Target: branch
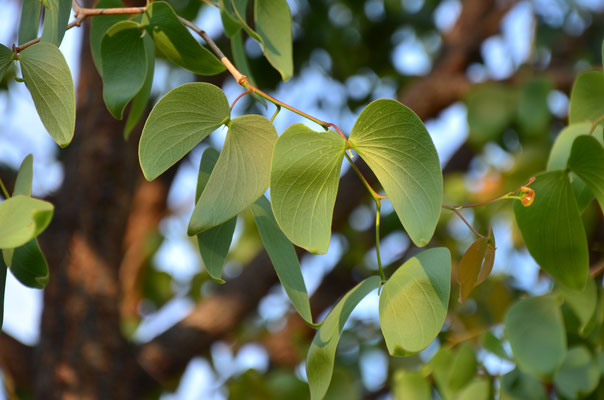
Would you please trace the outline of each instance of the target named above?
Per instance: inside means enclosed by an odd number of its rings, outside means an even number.
[[[31,388],[34,377],[33,359],[34,355],[33,348],[22,343],[3,332],[0,332],[0,367],[3,373],[8,376],[17,387],[22,387]]]

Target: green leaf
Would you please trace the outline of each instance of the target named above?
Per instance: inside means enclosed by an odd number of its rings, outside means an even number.
[[[18,43],[21,45],[38,37],[42,2],[39,0],[23,0],[22,3],[21,15],[19,29],[19,38]],[[1,80],[1,73],[0,78]]]
[[[588,349],[584,345],[579,345],[568,350],[566,357],[560,368],[556,373],[554,379],[554,384],[557,391],[565,397],[574,399],[585,397],[595,390],[600,380],[600,373],[597,362]]]
[[[176,64],[197,74],[204,75],[215,75],[225,70],[224,65],[208,50],[197,42],[178,18],[176,14],[169,4],[165,2],[153,2],[147,8],[145,13],[143,14],[142,23],[151,35],[158,49],[163,55]]]
[[[563,129],[557,137],[552,147],[547,165],[547,170],[549,171],[561,169],[566,169],[569,157],[570,157],[572,146],[576,138],[582,135],[589,135],[592,127],[592,124],[588,122],[581,122],[570,125]],[[600,143],[604,144],[602,141],[602,132],[603,130],[602,126],[597,126],[592,135],[597,138]]]
[[[31,94],[37,111],[44,126],[55,141],[62,147],[66,147],[72,140],[75,127],[75,93],[73,81],[69,68],[60,50],[54,45],[50,43],[37,43],[23,50],[20,54],[20,61],[24,80]]]
[[[583,225],[567,174],[561,170],[538,174],[535,181],[531,186],[535,193],[534,203],[530,207],[525,207],[517,200],[514,205],[516,220],[521,232],[528,250],[538,264],[554,278],[562,284],[575,289],[580,289],[584,286],[587,276],[589,263],[587,241]]]
[[[42,289],[48,284],[49,278],[49,274],[48,265],[44,256],[39,246],[37,239],[33,239],[25,244],[14,249],[9,250],[5,249],[2,251],[4,260],[11,269],[12,274],[25,286],[33,288]]]
[[[227,121],[231,115],[228,101],[222,90],[215,86],[207,83],[188,83],[170,91],[154,106],[144,126],[139,145],[139,159],[144,176],[148,180],[153,180],[177,162],[212,132]]]
[[[460,285],[459,302],[462,303],[467,299],[477,282],[478,276],[485,258],[485,254],[487,249],[488,241],[487,237],[482,237],[473,242],[468,249],[460,261],[458,266],[457,281]]]
[[[420,400],[432,400],[432,388],[427,378],[423,376],[421,372],[412,372],[403,370],[399,370],[394,373],[393,382],[393,391],[394,399],[398,399],[403,400],[407,399]]]
[[[575,290],[559,284],[557,288],[564,298],[566,303],[567,303],[578,318],[581,323],[581,331],[585,328],[590,321],[596,309],[597,301],[597,288],[594,279],[588,276],[586,286],[581,290]]]
[[[295,244],[313,253],[322,254],[326,252],[329,246],[333,212],[339,181],[340,170],[346,147],[346,141],[334,131],[319,133],[301,124],[295,124],[286,129],[279,138],[274,150],[270,181],[270,194],[272,206],[276,220],[287,237]]]
[[[33,177],[33,155],[29,154],[22,162],[17,175],[13,192],[13,196],[20,195],[31,196]]]
[[[141,89],[144,83],[147,71],[147,55],[140,25],[132,21],[122,21],[112,26],[106,33],[101,42],[101,51],[103,78],[103,98],[108,109],[115,119],[122,119],[125,106]]]
[[[229,129],[223,148],[215,167],[199,200],[196,204],[188,228],[188,235],[194,235],[220,224],[232,218],[255,202],[268,189],[272,152],[278,137],[274,127],[265,117],[257,115],[244,115],[228,122]]]
[[[486,350],[500,358],[504,360],[510,360],[509,356],[504,348],[502,341],[497,337],[490,331],[486,331],[481,337],[481,343],[485,350]]]
[[[378,287],[381,279],[377,276],[373,276],[364,280],[348,292],[335,306],[330,312],[323,322],[321,328],[317,331],[308,351],[306,366],[306,370],[311,393],[311,399],[322,399],[328,389],[332,374],[336,350],[340,335],[348,318],[353,310],[360,301],[372,291]]]
[[[91,52],[94,64],[102,78],[102,74],[101,42],[105,34],[111,27],[119,22],[127,20],[128,16],[124,14],[118,14],[116,15],[107,15],[88,17],[91,18],[89,39]],[[100,0],[96,5],[96,8],[117,8],[124,7],[122,0]]]
[[[591,136],[578,136],[575,140],[572,147],[571,154],[568,161],[568,165],[574,173],[582,179],[588,187],[595,195],[601,208],[604,210],[604,148],[597,139]]]
[[[575,81],[571,93],[570,99],[569,124],[588,121],[594,123],[600,117],[604,115],[604,74],[600,71],[588,71],[580,74]]]
[[[147,57],[146,62],[146,73],[144,83],[140,90],[133,99],[124,130],[124,137],[127,140],[132,131],[136,126],[145,112],[149,101],[153,82],[155,62],[155,47],[153,41],[149,35],[145,35],[143,38]]]
[[[485,378],[477,378],[462,390],[456,398],[456,400],[490,400],[491,386],[489,380]]]
[[[445,248],[432,248],[418,254],[404,263],[388,280],[383,287],[379,303],[379,317],[382,331],[389,351],[391,355],[402,356],[421,351],[433,341],[440,331],[445,321],[450,293],[451,260],[449,250]]]
[[[29,197],[19,195],[10,198],[0,203],[0,248],[5,249],[15,248],[24,244],[40,234],[49,225],[54,209],[53,205],[47,202]]]
[[[44,24],[41,40],[43,42],[49,42],[58,47],[61,43],[65,33],[68,24],[71,11],[72,2],[69,0],[46,0],[44,4],[46,5],[45,9]]]
[[[501,387],[500,400],[524,400],[528,399],[535,400],[547,400],[548,398],[541,382],[531,375],[525,374],[520,369],[515,369],[504,375],[501,380]]]
[[[206,268],[211,278],[220,283],[225,283],[221,278],[222,271],[230,246],[236,225],[237,218],[234,217],[229,220],[197,235],[197,240],[200,252]],[[209,148],[204,151],[200,164],[195,200],[198,201],[210,177],[212,171],[218,159],[219,153],[214,148]]]
[[[495,238],[493,232],[492,227],[489,227],[488,244],[485,253],[484,257],[484,261],[480,270],[476,283],[478,285],[484,282],[488,277],[493,269],[495,256],[496,246]]]
[[[391,201],[394,209],[411,239],[419,247],[425,246],[430,241],[439,218],[443,194],[443,184],[439,160],[433,143],[425,127],[419,118],[413,111],[396,101],[387,99],[381,99],[370,103],[362,112],[352,128],[349,143],[365,161],[377,177]]]
[[[231,4],[233,8],[234,13],[238,18],[243,27],[250,37],[257,41],[262,45],[262,38],[247,24],[246,20],[248,0],[231,0]]]
[[[432,373],[440,394],[442,398],[446,400],[452,397],[448,385],[450,371],[453,360],[453,353],[448,347],[441,347],[429,362],[429,366],[431,367]]]
[[[262,40],[261,42],[264,54],[266,58],[273,67],[279,71],[284,81],[290,79],[293,74],[292,33],[292,22],[291,13],[286,0],[255,0],[254,5],[254,13],[255,27],[256,31]]]
[[[224,30],[228,37],[232,37],[240,31],[243,26],[233,9],[230,0],[219,0],[219,5],[221,14],[221,18]]]
[[[509,341],[518,367],[524,371],[540,378],[549,378],[562,363],[566,354],[566,336],[562,316],[558,302],[552,295],[548,296],[530,297],[517,302],[509,308],[504,319],[505,329],[505,334]]]
[[[11,64],[12,63],[14,54],[12,50],[3,45],[0,44],[0,80],[1,82],[4,76],[4,75],[8,69]]]
[[[280,229],[273,215],[270,204],[265,196],[261,196],[251,207],[259,232],[265,248],[270,258],[278,277],[295,309],[308,324],[313,325],[312,317],[308,295],[298,259],[294,247]]]
[[[457,393],[463,388],[476,376],[477,368],[477,362],[473,347],[469,343],[464,343],[458,349],[453,358],[447,381],[447,385],[450,393]]]
[[[7,268],[2,257],[0,257],[0,329],[2,329],[3,324],[4,306],[4,302],[5,290],[6,282]]]

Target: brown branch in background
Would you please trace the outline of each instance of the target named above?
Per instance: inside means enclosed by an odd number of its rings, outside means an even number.
[[[34,372],[33,363],[34,361],[33,348],[24,344],[13,338],[4,332],[0,332],[0,368],[4,374],[8,376],[12,382],[16,387],[31,388],[34,377],[33,370]]]

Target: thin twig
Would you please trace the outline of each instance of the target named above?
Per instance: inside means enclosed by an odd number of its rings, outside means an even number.
[[[9,199],[11,197],[6,188],[1,178],[0,179],[0,189],[1,189],[3,194],[5,198],[5,199]]]
[[[233,109],[233,108],[238,101],[239,99],[248,94],[251,93],[251,90],[246,90],[246,91],[242,93],[238,96],[237,97],[233,102],[230,107],[231,112]]]
[[[485,238],[485,236],[479,233],[465,218],[459,211],[456,207],[452,206],[444,205],[441,206],[454,212],[468,227],[475,235],[481,238]]]

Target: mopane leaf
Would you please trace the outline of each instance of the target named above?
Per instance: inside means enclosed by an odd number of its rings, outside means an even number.
[[[221,12],[221,18],[225,32],[227,36],[232,37],[240,31],[243,26],[235,12],[232,7],[230,0],[219,0],[219,5]]]
[[[442,174],[436,149],[425,127],[419,118],[413,111],[396,101],[387,99],[381,99],[370,103],[362,112],[355,123],[350,135],[349,145],[356,150],[374,172],[392,203],[395,211],[413,242],[418,246],[425,246],[431,239],[440,215],[443,192]]]
[[[524,371],[540,378],[548,378],[560,366],[566,354],[566,337],[562,315],[558,302],[552,295],[547,296],[530,297],[517,302],[509,308],[504,319],[505,327],[505,333],[510,343],[518,367]]]
[[[132,103],[124,129],[124,137],[127,140],[131,132],[136,126],[145,112],[149,100],[153,82],[155,62],[155,47],[153,41],[149,35],[145,35],[143,38],[146,52],[146,75],[143,85],[140,90],[133,99]]]
[[[178,18],[176,14],[169,4],[165,2],[153,2],[147,8],[145,13],[143,14],[142,23],[152,36],[155,43],[160,52],[170,60],[180,66],[200,75],[212,75],[217,74],[225,70],[224,65],[208,50],[197,42]]]
[[[457,281],[460,286],[459,302],[463,303],[469,296],[476,284],[480,270],[484,260],[488,243],[488,239],[483,237],[478,239],[472,243],[460,261],[458,266]]]
[[[493,232],[492,227],[489,227],[488,245],[487,246],[484,257],[484,261],[480,270],[477,280],[476,285],[483,283],[488,277],[493,269],[495,256],[496,247],[495,238]]]
[[[261,196],[251,207],[261,238],[281,283],[294,307],[299,314],[308,324],[313,325],[308,295],[298,258],[295,251],[294,247],[280,229],[273,215],[270,204],[265,196]]]
[[[231,0],[231,3],[234,13],[237,17],[245,30],[247,34],[255,40],[262,44],[262,38],[247,24],[246,20],[248,0]]]
[[[418,254],[404,263],[388,280],[383,287],[379,303],[379,316],[382,330],[390,355],[403,356],[421,351],[431,343],[441,330],[446,316],[450,292],[451,259],[449,250],[445,248],[432,248]]]
[[[287,237],[295,244],[313,253],[322,254],[327,251],[331,235],[331,225],[341,166],[346,146],[345,140],[333,131],[318,133],[301,124],[295,124],[286,129],[280,137],[275,147],[270,178],[270,194],[272,206],[276,220]]]
[[[41,40],[43,42],[49,42],[58,47],[61,43],[65,33],[68,24],[71,11],[72,2],[69,0],[46,0],[44,4],[46,5],[45,9],[44,24]]]
[[[12,274],[24,285],[28,287],[40,289],[44,288],[47,284],[49,280],[49,274],[48,265],[44,256],[39,246],[37,239],[33,239],[25,244],[9,251],[5,248],[3,251],[4,260],[11,269]]]
[[[15,248],[24,244],[40,234],[49,225],[54,209],[51,203],[29,197],[19,195],[10,198],[0,203],[0,248],[5,249]]]
[[[523,373],[520,369],[515,369],[504,375],[501,380],[501,385],[500,400],[524,400],[528,399],[537,400],[546,400],[548,399],[542,383],[536,378],[531,375]]]
[[[570,99],[569,124],[588,121],[592,123],[604,114],[604,74],[600,71],[587,71],[579,75],[575,81],[571,93]]]
[[[224,282],[221,277],[223,268],[230,246],[236,225],[237,218],[234,217],[224,223],[203,232],[197,235],[197,240],[200,252],[206,268],[211,278],[223,284]],[[218,159],[219,153],[214,148],[209,148],[204,151],[200,164],[196,194],[195,200],[198,201],[208,181],[212,171]]]
[[[109,28],[102,40],[101,45],[103,88],[103,98],[108,109],[115,119],[122,119],[125,106],[141,89],[144,83],[147,72],[147,57],[145,45],[142,35],[143,31],[140,25],[132,21],[121,21]]]
[[[207,185],[195,207],[188,228],[189,235],[197,234],[222,223],[232,218],[255,202],[268,188],[272,152],[278,137],[274,127],[265,117],[257,115],[244,115],[228,122],[229,130],[221,153],[208,181]]]
[[[89,40],[93,61],[98,72],[102,76],[101,42],[108,29],[119,22],[127,20],[128,16],[124,14],[118,14],[116,15],[106,15],[90,17],[91,18]],[[124,7],[122,0],[100,0],[96,5],[96,8],[115,8]]]
[[[0,257],[0,328],[1,330],[3,325],[4,303],[5,290],[6,282],[7,268],[2,257]]]
[[[254,11],[255,27],[256,31],[262,40],[261,42],[264,54],[266,58],[273,67],[279,71],[284,81],[290,79],[293,74],[292,33],[292,22],[291,13],[286,0],[254,0]]]
[[[590,321],[596,310],[597,302],[597,288],[594,279],[590,276],[588,276],[585,286],[582,290],[575,290],[559,284],[557,288],[564,298],[566,303],[567,303],[578,318],[581,323],[581,329],[583,329]]]
[[[601,380],[598,365],[595,359],[587,348],[583,345],[579,345],[568,350],[563,363],[556,373],[554,379],[554,384],[558,393],[562,394],[566,398],[573,399],[585,397],[594,391]]]
[[[327,391],[332,375],[336,350],[340,335],[348,318],[353,310],[360,301],[372,291],[378,287],[381,279],[377,276],[373,276],[364,280],[348,292],[335,306],[330,312],[323,322],[321,328],[317,331],[308,351],[306,366],[306,370],[311,393],[311,399],[322,399]]]
[[[463,343],[457,350],[453,358],[448,377],[447,384],[449,393],[456,393],[466,386],[475,376],[477,371],[477,362],[473,347],[467,343]]]
[[[139,145],[139,159],[144,176],[148,180],[153,180],[177,162],[213,131],[229,120],[230,110],[228,101],[222,90],[215,86],[207,83],[188,83],[172,90],[159,100],[152,110],[144,126]]]
[[[0,44],[0,80],[1,82],[3,78],[11,63],[12,63],[14,54],[12,50],[5,46]]]
[[[581,122],[569,126],[562,130],[556,139],[551,150],[546,170],[566,169],[572,146],[575,139],[582,135],[589,135],[592,129],[592,124],[589,122]],[[572,172],[570,178],[574,193],[578,203],[579,211],[583,211],[588,204],[593,200],[594,195],[583,181]],[[600,143],[604,144],[602,130],[602,126],[597,126],[593,132],[593,137],[597,138]]]
[[[450,371],[453,360],[453,352],[447,347],[441,347],[429,362],[429,365],[432,371],[432,375],[442,398],[446,400],[452,397],[452,393],[449,392],[448,383]]]
[[[575,289],[581,289],[584,285],[587,277],[589,261],[586,235],[574,195],[566,172],[562,170],[557,170],[537,175],[535,182],[530,185],[535,192],[535,201],[530,207],[524,207],[518,200],[514,205],[516,220],[521,232],[528,250],[538,264],[554,278],[562,284]]]
[[[575,174],[581,178],[596,197],[601,208],[604,210],[604,149],[598,140],[591,136],[580,136],[575,139],[573,144],[570,157],[568,161],[568,166]]]
[[[456,400],[489,400],[491,397],[491,386],[489,380],[483,377],[484,378],[478,378],[466,386],[459,394],[456,398]]]
[[[33,177],[33,155],[29,154],[22,162],[17,175],[13,192],[13,196],[18,195],[31,196]]]
[[[38,37],[42,2],[39,0],[23,0],[22,3],[21,16],[19,24],[19,38],[18,43],[21,45]],[[0,78],[1,80],[1,73]]]
[[[62,147],[67,146],[72,140],[75,127],[75,90],[70,70],[60,50],[54,45],[50,43],[37,43],[23,50],[20,54],[20,60],[24,80],[31,94],[37,111],[44,126],[55,141]]]
[[[392,390],[393,390],[394,399],[405,400],[405,399],[422,400],[432,400],[432,390],[431,385],[426,377],[419,371],[413,372],[403,370],[399,370],[394,373]]]

